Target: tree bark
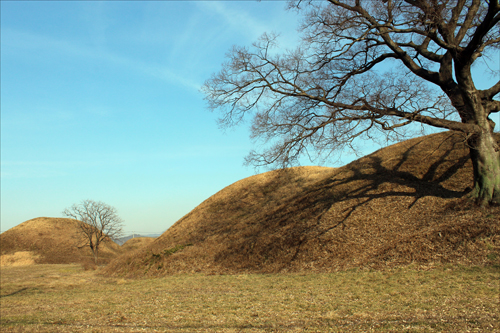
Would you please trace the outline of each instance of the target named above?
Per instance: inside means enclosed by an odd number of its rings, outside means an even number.
[[[98,246],[93,244],[93,242],[90,243],[90,248],[91,248],[94,259],[95,264],[97,265],[98,259]]]
[[[463,123],[474,124],[479,129],[469,133],[469,137],[467,142],[470,148],[470,155],[473,167],[474,183],[474,187],[470,195],[479,205],[483,206],[493,203],[500,204],[500,151],[499,146],[494,136],[494,130],[495,124],[489,117],[490,111],[486,103],[482,99],[472,80],[472,74],[471,70],[473,61],[471,56],[465,57],[465,51],[455,55],[455,69],[458,91],[460,91],[460,97],[455,96],[450,99],[457,110],[461,118]],[[461,59],[466,59],[462,63]]]
[[[483,206],[492,203],[500,204],[500,154],[497,143],[495,139],[492,131],[488,129],[483,131],[479,134],[475,134],[469,138],[468,143],[470,147],[470,155],[473,167],[474,181],[474,187],[470,195],[477,203]]]

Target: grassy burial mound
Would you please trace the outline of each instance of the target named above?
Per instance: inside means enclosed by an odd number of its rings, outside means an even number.
[[[0,236],[0,252],[2,265],[18,265],[35,263],[42,264],[83,263],[93,262],[93,256],[88,246],[83,246],[83,243],[78,233],[78,225],[74,220],[65,218],[53,218],[41,217],[26,221],[4,232]],[[102,243],[100,248],[99,259],[100,264],[108,262],[122,252],[121,248],[113,242]]]
[[[150,244],[156,239],[153,237],[135,237],[137,238],[132,238],[126,241],[121,247],[123,251],[133,251]]]
[[[481,209],[471,205],[465,197],[472,185],[472,169],[466,148],[460,135],[445,132],[413,139],[387,147],[340,168],[302,167],[264,173],[241,180],[227,187],[206,200],[176,223],[152,243],[131,254],[122,255],[111,262],[104,270],[110,274],[132,276],[156,276],[186,272],[223,273],[264,272],[325,272],[360,267],[380,268],[407,264],[458,263],[478,265],[500,263],[500,207]]]

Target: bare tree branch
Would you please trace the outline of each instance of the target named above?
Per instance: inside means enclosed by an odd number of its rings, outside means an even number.
[[[115,208],[102,202],[97,202],[90,200],[84,200],[79,204],[75,204],[63,211],[63,215],[75,219],[78,224],[80,236],[84,238],[85,246],[89,246],[94,256],[95,263],[97,264],[99,251],[101,243],[120,237],[122,233],[122,226],[123,222],[118,216]]]
[[[221,126],[233,126],[247,116],[253,117],[251,137],[260,140],[265,148],[263,152],[252,152],[246,159],[248,163],[259,165],[271,164],[284,166],[297,162],[300,156],[328,155],[335,151],[352,147],[353,140],[362,136],[373,138],[372,132],[390,137],[398,137],[404,127],[416,123],[465,133],[470,147],[480,152],[472,157],[478,169],[482,167],[478,159],[489,160],[490,170],[496,170],[489,181],[488,200],[500,197],[500,162],[497,145],[492,138],[494,124],[488,116],[500,109],[500,102],[493,99],[500,90],[500,82],[485,90],[476,89],[472,78],[473,62],[484,53],[500,47],[500,6],[496,0],[328,0],[324,1],[291,1],[289,6],[303,12],[302,42],[297,49],[280,53],[276,52],[276,36],[266,34],[251,48],[234,47],[221,71],[208,80],[202,88],[210,109],[222,111]],[[475,181],[482,182],[480,174],[487,171],[475,172]]]

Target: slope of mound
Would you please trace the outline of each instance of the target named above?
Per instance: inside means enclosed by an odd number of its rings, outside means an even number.
[[[19,264],[19,259],[27,263],[32,262],[42,264],[80,263],[92,260],[92,254],[88,246],[82,246],[81,238],[79,237],[77,224],[75,220],[64,218],[53,218],[41,217],[26,221],[4,232],[0,236],[0,251],[3,265],[14,265]],[[109,242],[102,245],[100,249],[99,257],[100,263],[109,262],[109,260],[122,252],[121,248],[113,242]]]
[[[156,239],[152,237],[135,237],[137,238],[132,238],[126,241],[121,247],[123,251],[132,251],[138,249],[151,243]]]
[[[39,257],[38,256],[30,251],[19,251],[12,254],[8,254],[0,255],[0,266],[27,266],[35,264],[35,260]]]
[[[264,173],[238,181],[215,194],[177,222],[151,244],[133,253],[118,257],[107,266],[106,272],[110,274],[132,276],[154,276],[187,272],[223,273],[264,272],[334,271],[357,267],[379,268],[412,263],[431,264],[437,262],[476,264],[498,263],[500,256],[500,207],[481,210],[470,205],[464,197],[472,185],[472,169],[467,150],[460,135],[446,132],[413,139],[387,147],[338,169],[314,167],[302,167]]]

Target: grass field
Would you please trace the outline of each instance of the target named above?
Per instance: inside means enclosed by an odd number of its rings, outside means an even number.
[[[21,267],[1,267],[1,332],[277,332],[500,332],[499,295],[500,267],[485,267],[443,266],[424,269],[410,266],[382,271],[353,270],[331,274],[207,275],[198,274],[169,276],[163,278],[131,280],[104,277],[93,271],[84,271],[79,265],[34,265]]]

